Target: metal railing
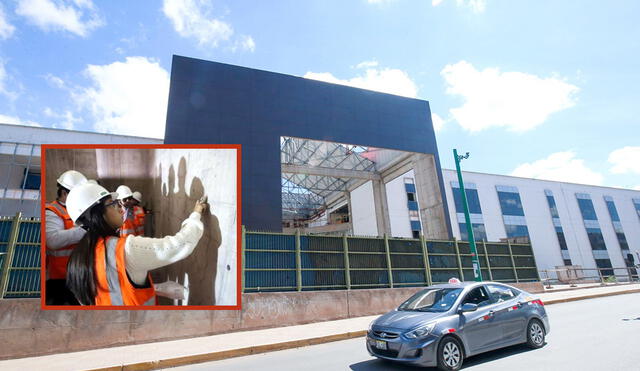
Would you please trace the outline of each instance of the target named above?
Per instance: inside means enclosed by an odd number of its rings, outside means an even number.
[[[243,254],[242,265],[243,273],[242,288],[243,292],[291,291],[373,288],[414,287],[446,282],[453,277],[463,280],[473,280],[472,256],[468,242],[439,240],[411,239],[382,237],[303,235],[298,231],[294,234],[246,231],[243,226],[242,240]],[[483,279],[504,282],[523,282],[540,281],[531,245],[522,244],[479,242],[478,249]]]
[[[598,283],[602,284],[622,282],[636,282],[640,281],[640,266],[630,267],[594,268],[583,268],[579,266],[568,266],[554,269],[540,270],[541,282],[548,288],[552,288],[552,284],[568,284],[572,286],[580,284]]]
[[[15,217],[0,217],[0,298],[14,298],[39,297],[40,293],[40,220],[33,218],[23,218],[19,212]]]

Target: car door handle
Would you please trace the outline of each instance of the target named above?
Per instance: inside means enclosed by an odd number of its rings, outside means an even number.
[[[488,312],[488,316],[489,316],[493,317],[494,315],[494,311],[492,310]]]
[[[522,302],[518,302],[517,305],[518,307],[522,307],[523,305],[523,303]]]

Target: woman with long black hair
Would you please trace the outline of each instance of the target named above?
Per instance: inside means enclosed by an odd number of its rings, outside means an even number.
[[[67,269],[67,285],[81,305],[156,305],[156,292],[148,272],[153,269],[165,266],[188,257],[196,246],[203,233],[203,225],[200,220],[201,214],[207,207],[206,199],[197,201],[192,213],[182,224],[180,231],[175,235],[162,238],[151,238],[136,236],[120,237],[117,231],[123,222],[116,193],[111,193],[96,183],[86,183],[72,189],[67,198],[67,207],[72,220],[87,230],[86,234],[72,253]]]

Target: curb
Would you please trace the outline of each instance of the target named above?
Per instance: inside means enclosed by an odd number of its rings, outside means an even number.
[[[279,343],[262,345],[230,350],[180,357],[151,361],[87,370],[90,371],[143,371],[182,366],[226,359],[289,349],[338,341],[351,339],[366,336],[367,330],[358,331],[312,338]],[[568,298],[545,301],[544,305],[550,305],[590,299],[604,297],[635,293],[640,293],[640,289],[629,290],[597,294]]]
[[[152,361],[88,370],[89,371],[142,371],[181,366],[225,359],[269,352],[283,350],[344,340],[366,336],[367,330],[350,332],[339,334],[272,344],[268,344],[237,349],[225,351],[216,352]]]

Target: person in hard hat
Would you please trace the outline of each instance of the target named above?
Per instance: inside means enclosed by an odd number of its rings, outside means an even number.
[[[201,214],[208,206],[206,198],[197,201],[192,213],[183,221],[181,229],[175,235],[162,238],[152,238],[130,235],[125,237],[119,235],[117,231],[123,223],[117,194],[108,192],[103,186],[87,183],[73,188],[67,199],[69,214],[72,220],[87,229],[86,234],[73,252],[69,261],[67,275],[67,285],[81,305],[117,306],[122,305],[155,305],[157,289],[152,282],[148,271],[165,266],[186,258],[192,253],[203,233]]]
[[[133,212],[135,227],[135,235],[139,236],[143,236],[144,234],[145,215],[145,211],[140,204],[142,201],[142,195],[138,190],[132,193]]]
[[[74,296],[67,288],[65,283],[67,262],[73,250],[85,234],[85,230],[76,226],[67,212],[66,201],[70,190],[76,186],[87,182],[86,177],[78,171],[68,170],[61,174],[57,180],[57,194],[56,201],[45,203],[45,230],[46,234],[45,245],[46,256],[45,261],[46,280],[45,291],[45,302],[49,305],[67,305],[78,304]]]
[[[134,202],[133,194],[131,190],[128,186],[124,185],[120,185],[116,190],[117,195],[117,199],[120,203],[123,223],[120,229],[120,236],[125,237],[129,235],[137,235],[136,230],[136,221],[134,211]]]

